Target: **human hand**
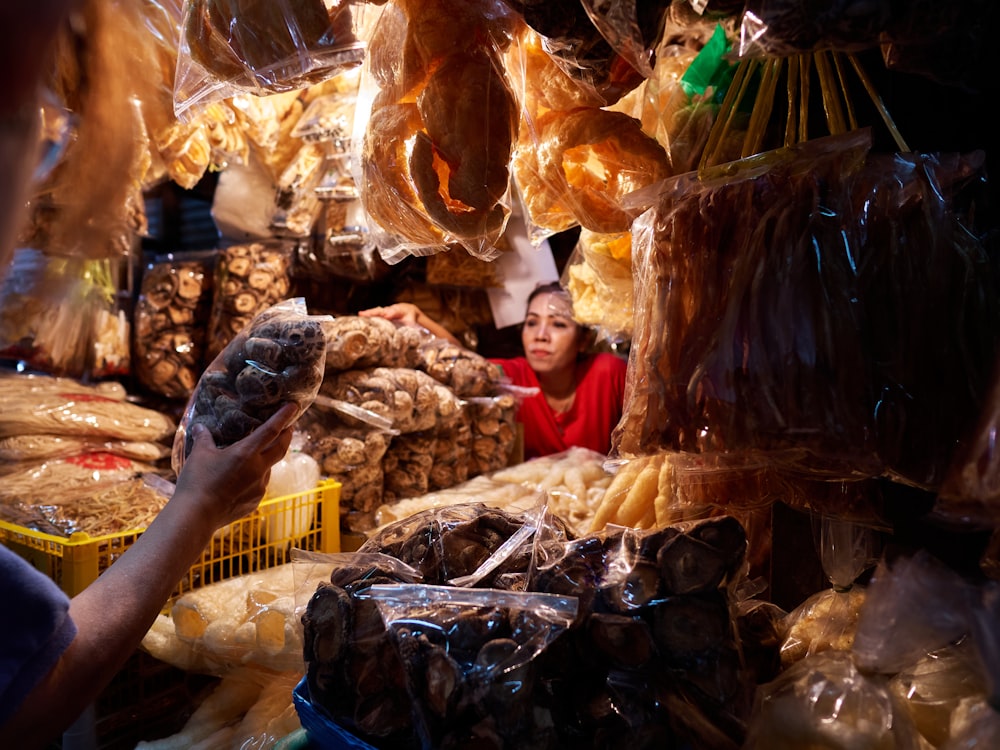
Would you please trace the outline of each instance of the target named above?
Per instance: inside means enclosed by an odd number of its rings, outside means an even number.
[[[359,311],[358,315],[361,317],[380,317],[399,322],[402,324],[410,326],[419,326],[423,325],[422,320],[423,313],[418,306],[412,303],[402,302],[383,307],[376,307],[365,310]]]
[[[226,447],[217,447],[208,428],[200,424],[192,425],[193,441],[192,448],[178,475],[174,495],[170,502],[197,502],[216,529],[249,514],[256,508],[264,494],[269,480],[271,467],[285,456],[293,435],[293,426],[298,407],[293,403],[286,403],[269,419],[244,438]]]

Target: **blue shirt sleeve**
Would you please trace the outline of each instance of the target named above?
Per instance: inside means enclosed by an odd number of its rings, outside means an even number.
[[[0,544],[0,600],[7,611],[0,619],[0,724],[4,723],[21,704],[27,695],[55,664],[76,635],[76,627],[69,615],[69,598],[52,579],[34,568],[25,560],[6,547]]]

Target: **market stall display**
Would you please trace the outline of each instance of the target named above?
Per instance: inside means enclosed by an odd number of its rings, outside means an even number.
[[[279,2],[86,0],[59,41],[44,93],[46,163],[31,188],[29,217],[0,290],[0,359],[12,371],[0,379],[0,538],[72,588],[110,564],[159,510],[199,420],[222,446],[244,435],[287,399],[299,404],[296,450],[309,484],[218,537],[147,638],[156,658],[220,678],[219,689],[174,738],[143,738],[142,747],[272,745],[301,724],[311,738],[383,748],[460,746],[613,747],[647,743],[717,749],[860,745],[957,750],[997,738],[995,582],[1000,576],[995,443],[1000,282],[986,140],[983,49],[998,12],[988,0],[941,3],[833,2],[808,15],[792,0],[633,2],[475,0],[283,0]],[[579,451],[518,463],[517,392],[477,348],[479,329],[501,309],[526,257],[507,232],[517,212],[533,247],[567,238],[557,271],[578,319],[629,360],[625,411],[607,456]],[[164,185],[226,199],[213,204],[217,243],[189,249],[149,222],[143,196]],[[354,315],[368,296],[427,302],[470,349],[386,320]],[[291,551],[322,546],[336,530],[360,544],[317,579],[292,576]],[[274,677],[272,686],[230,668],[255,662]],[[840,711],[803,700],[818,685]],[[790,540],[787,512],[814,535]],[[96,549],[100,560],[77,570],[77,553]],[[924,606],[906,597],[913,585],[932,595]],[[948,113],[961,136],[935,132]],[[812,554],[782,567],[788,548]],[[942,570],[927,562],[928,546],[943,557]]]

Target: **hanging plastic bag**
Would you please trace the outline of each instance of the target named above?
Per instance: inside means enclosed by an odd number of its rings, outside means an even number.
[[[542,50],[540,38],[529,30],[522,33],[508,54],[508,68],[516,72],[523,95],[521,121],[512,167],[516,183],[526,210],[526,220],[532,241],[537,244],[547,236],[578,224],[595,232],[610,233],[627,231],[638,210],[625,208],[623,201],[627,194],[663,179],[671,173],[663,147],[643,131],[639,120],[625,113],[602,108],[600,99],[581,91]]]
[[[776,461],[803,465],[813,472],[824,464],[803,457],[803,450],[849,476],[872,463],[868,416],[855,406],[871,402],[854,298],[855,272],[844,249],[838,206],[844,206],[845,180],[859,169],[870,146],[869,133],[855,132],[745,159],[705,180],[689,173],[663,183],[657,205],[638,218],[632,226],[636,311],[624,416],[613,434],[613,450],[622,456],[647,455],[662,450],[738,452],[749,455],[759,450],[773,455]],[[779,202],[770,197],[778,192],[789,197]]]
[[[368,116],[358,161],[361,174],[358,184],[376,242],[387,262],[394,263],[408,255],[429,255],[448,245],[461,245],[475,257],[491,260],[499,254],[495,246],[505,228],[511,211],[509,165],[518,127],[516,100],[501,57],[510,44],[515,23],[514,13],[489,0],[408,0],[385,6],[371,40],[364,71],[361,98],[371,103],[362,109]]]
[[[180,119],[187,119],[189,110],[242,93],[265,95],[300,89],[319,82],[360,63],[364,55],[363,6],[336,1],[328,3],[323,0],[279,0],[275,2],[256,2],[244,0],[194,0],[187,4],[182,25],[174,90],[174,110]]]

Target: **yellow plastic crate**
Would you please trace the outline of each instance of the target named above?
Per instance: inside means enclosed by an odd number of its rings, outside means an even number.
[[[327,553],[340,551],[339,505],[341,482],[325,480],[312,490],[265,500],[254,513],[219,530],[198,561],[191,567],[174,592],[174,597],[200,586],[289,562],[292,547]],[[139,538],[143,529],[100,536],[77,533],[67,538],[40,532],[0,520],[0,542],[26,559],[36,568],[49,576],[70,596],[74,596],[92,582]]]

